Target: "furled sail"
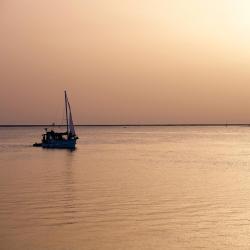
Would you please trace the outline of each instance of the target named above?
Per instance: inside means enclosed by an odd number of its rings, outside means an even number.
[[[65,104],[66,112],[67,128],[67,133],[73,135],[71,136],[75,136],[76,135],[73,121],[71,109],[69,101],[67,95],[66,90],[65,92]]]
[[[73,121],[72,114],[69,101],[68,100],[69,114],[69,131],[73,137],[74,136],[76,135]]]

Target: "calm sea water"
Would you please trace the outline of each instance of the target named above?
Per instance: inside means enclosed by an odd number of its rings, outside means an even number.
[[[73,152],[65,150],[49,150],[30,147],[32,143],[39,140],[43,128],[0,128],[0,249],[21,250],[37,249],[70,250],[86,249],[90,250],[179,249],[250,249],[250,127],[86,127],[77,129],[80,139],[77,149]]]

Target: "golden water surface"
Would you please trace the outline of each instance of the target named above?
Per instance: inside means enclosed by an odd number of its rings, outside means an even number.
[[[76,150],[72,152],[65,150],[49,150],[31,147],[32,142],[38,141],[43,128],[0,128],[0,250],[27,250],[31,249],[42,250],[77,250],[83,249],[90,250],[179,249],[250,249],[250,127],[84,127],[77,129],[80,139]]]

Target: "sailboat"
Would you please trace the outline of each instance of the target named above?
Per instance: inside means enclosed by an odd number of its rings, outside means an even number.
[[[72,116],[71,107],[67,96],[67,92],[66,91],[64,92],[65,96],[65,104],[66,122],[67,120],[66,128],[66,132],[56,132],[53,130],[48,131],[48,130],[49,129],[45,128],[45,132],[42,136],[42,140],[41,143],[36,143],[32,145],[36,147],[50,148],[54,148],[75,149],[76,142],[78,138],[76,134]]]

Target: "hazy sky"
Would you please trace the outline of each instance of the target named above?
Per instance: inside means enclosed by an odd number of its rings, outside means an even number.
[[[199,123],[250,122],[250,0],[244,0],[104,0],[0,0],[0,124],[46,123],[61,122],[62,118],[64,89],[68,90],[75,122],[83,124],[154,123]]]

